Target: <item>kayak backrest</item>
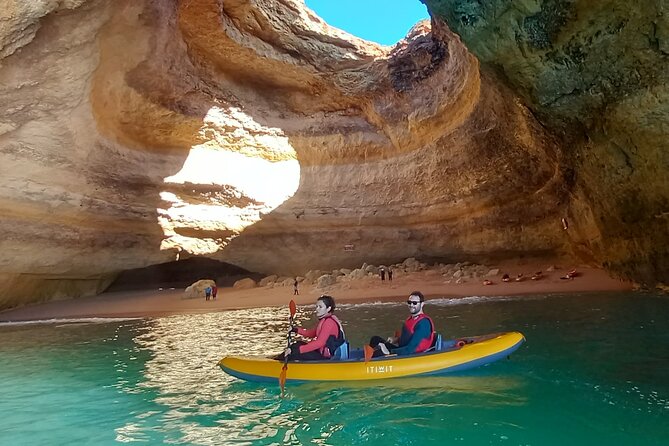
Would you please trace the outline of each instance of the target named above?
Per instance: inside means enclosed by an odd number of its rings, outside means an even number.
[[[333,359],[338,359],[342,360],[349,359],[349,343],[350,342],[346,341],[338,347],[335,351],[333,355]]]
[[[437,351],[441,351],[442,349],[442,336],[440,333],[436,333],[435,340],[435,350]]]
[[[431,347],[424,351],[426,352],[437,351],[441,351],[442,349],[442,337],[440,333],[436,333],[435,336],[434,341]]]

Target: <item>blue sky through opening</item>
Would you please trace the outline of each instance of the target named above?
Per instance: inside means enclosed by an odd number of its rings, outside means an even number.
[[[306,5],[330,25],[341,29],[360,38],[386,45],[393,45],[407,34],[410,28],[420,20],[429,18],[426,7],[418,0],[305,0]]]

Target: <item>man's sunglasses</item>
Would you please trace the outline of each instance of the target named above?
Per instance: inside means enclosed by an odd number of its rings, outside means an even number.
[[[410,305],[418,305],[422,302],[418,301],[407,300],[407,304]]]

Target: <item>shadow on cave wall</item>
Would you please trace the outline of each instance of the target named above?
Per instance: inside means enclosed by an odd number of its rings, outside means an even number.
[[[123,271],[107,290],[108,292],[152,289],[160,287],[165,288],[184,288],[201,279],[214,279],[219,287],[230,287],[238,280],[249,277],[257,281],[264,277],[263,274],[251,272],[237,266],[207,258],[194,257],[188,259],[160,264],[147,267]]]

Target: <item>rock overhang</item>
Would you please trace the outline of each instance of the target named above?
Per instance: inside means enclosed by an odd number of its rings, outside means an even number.
[[[573,173],[578,171],[560,133],[550,128],[496,70],[480,63],[439,17],[416,27],[392,49],[365,42],[331,28],[294,0],[256,2],[232,1],[112,2],[98,0],[74,3],[56,14],[45,1],[37,35],[6,58],[0,71],[9,101],[1,117],[8,131],[0,136],[9,175],[2,186],[5,230],[4,302],[12,305],[34,296],[99,292],[118,271],[164,262],[185,254],[205,255],[257,271],[287,273],[421,256],[448,258],[515,256],[525,252],[570,257],[574,243],[595,262],[603,263],[602,228],[589,221],[601,210],[574,188]],[[566,215],[576,223],[567,235],[559,221]]]

